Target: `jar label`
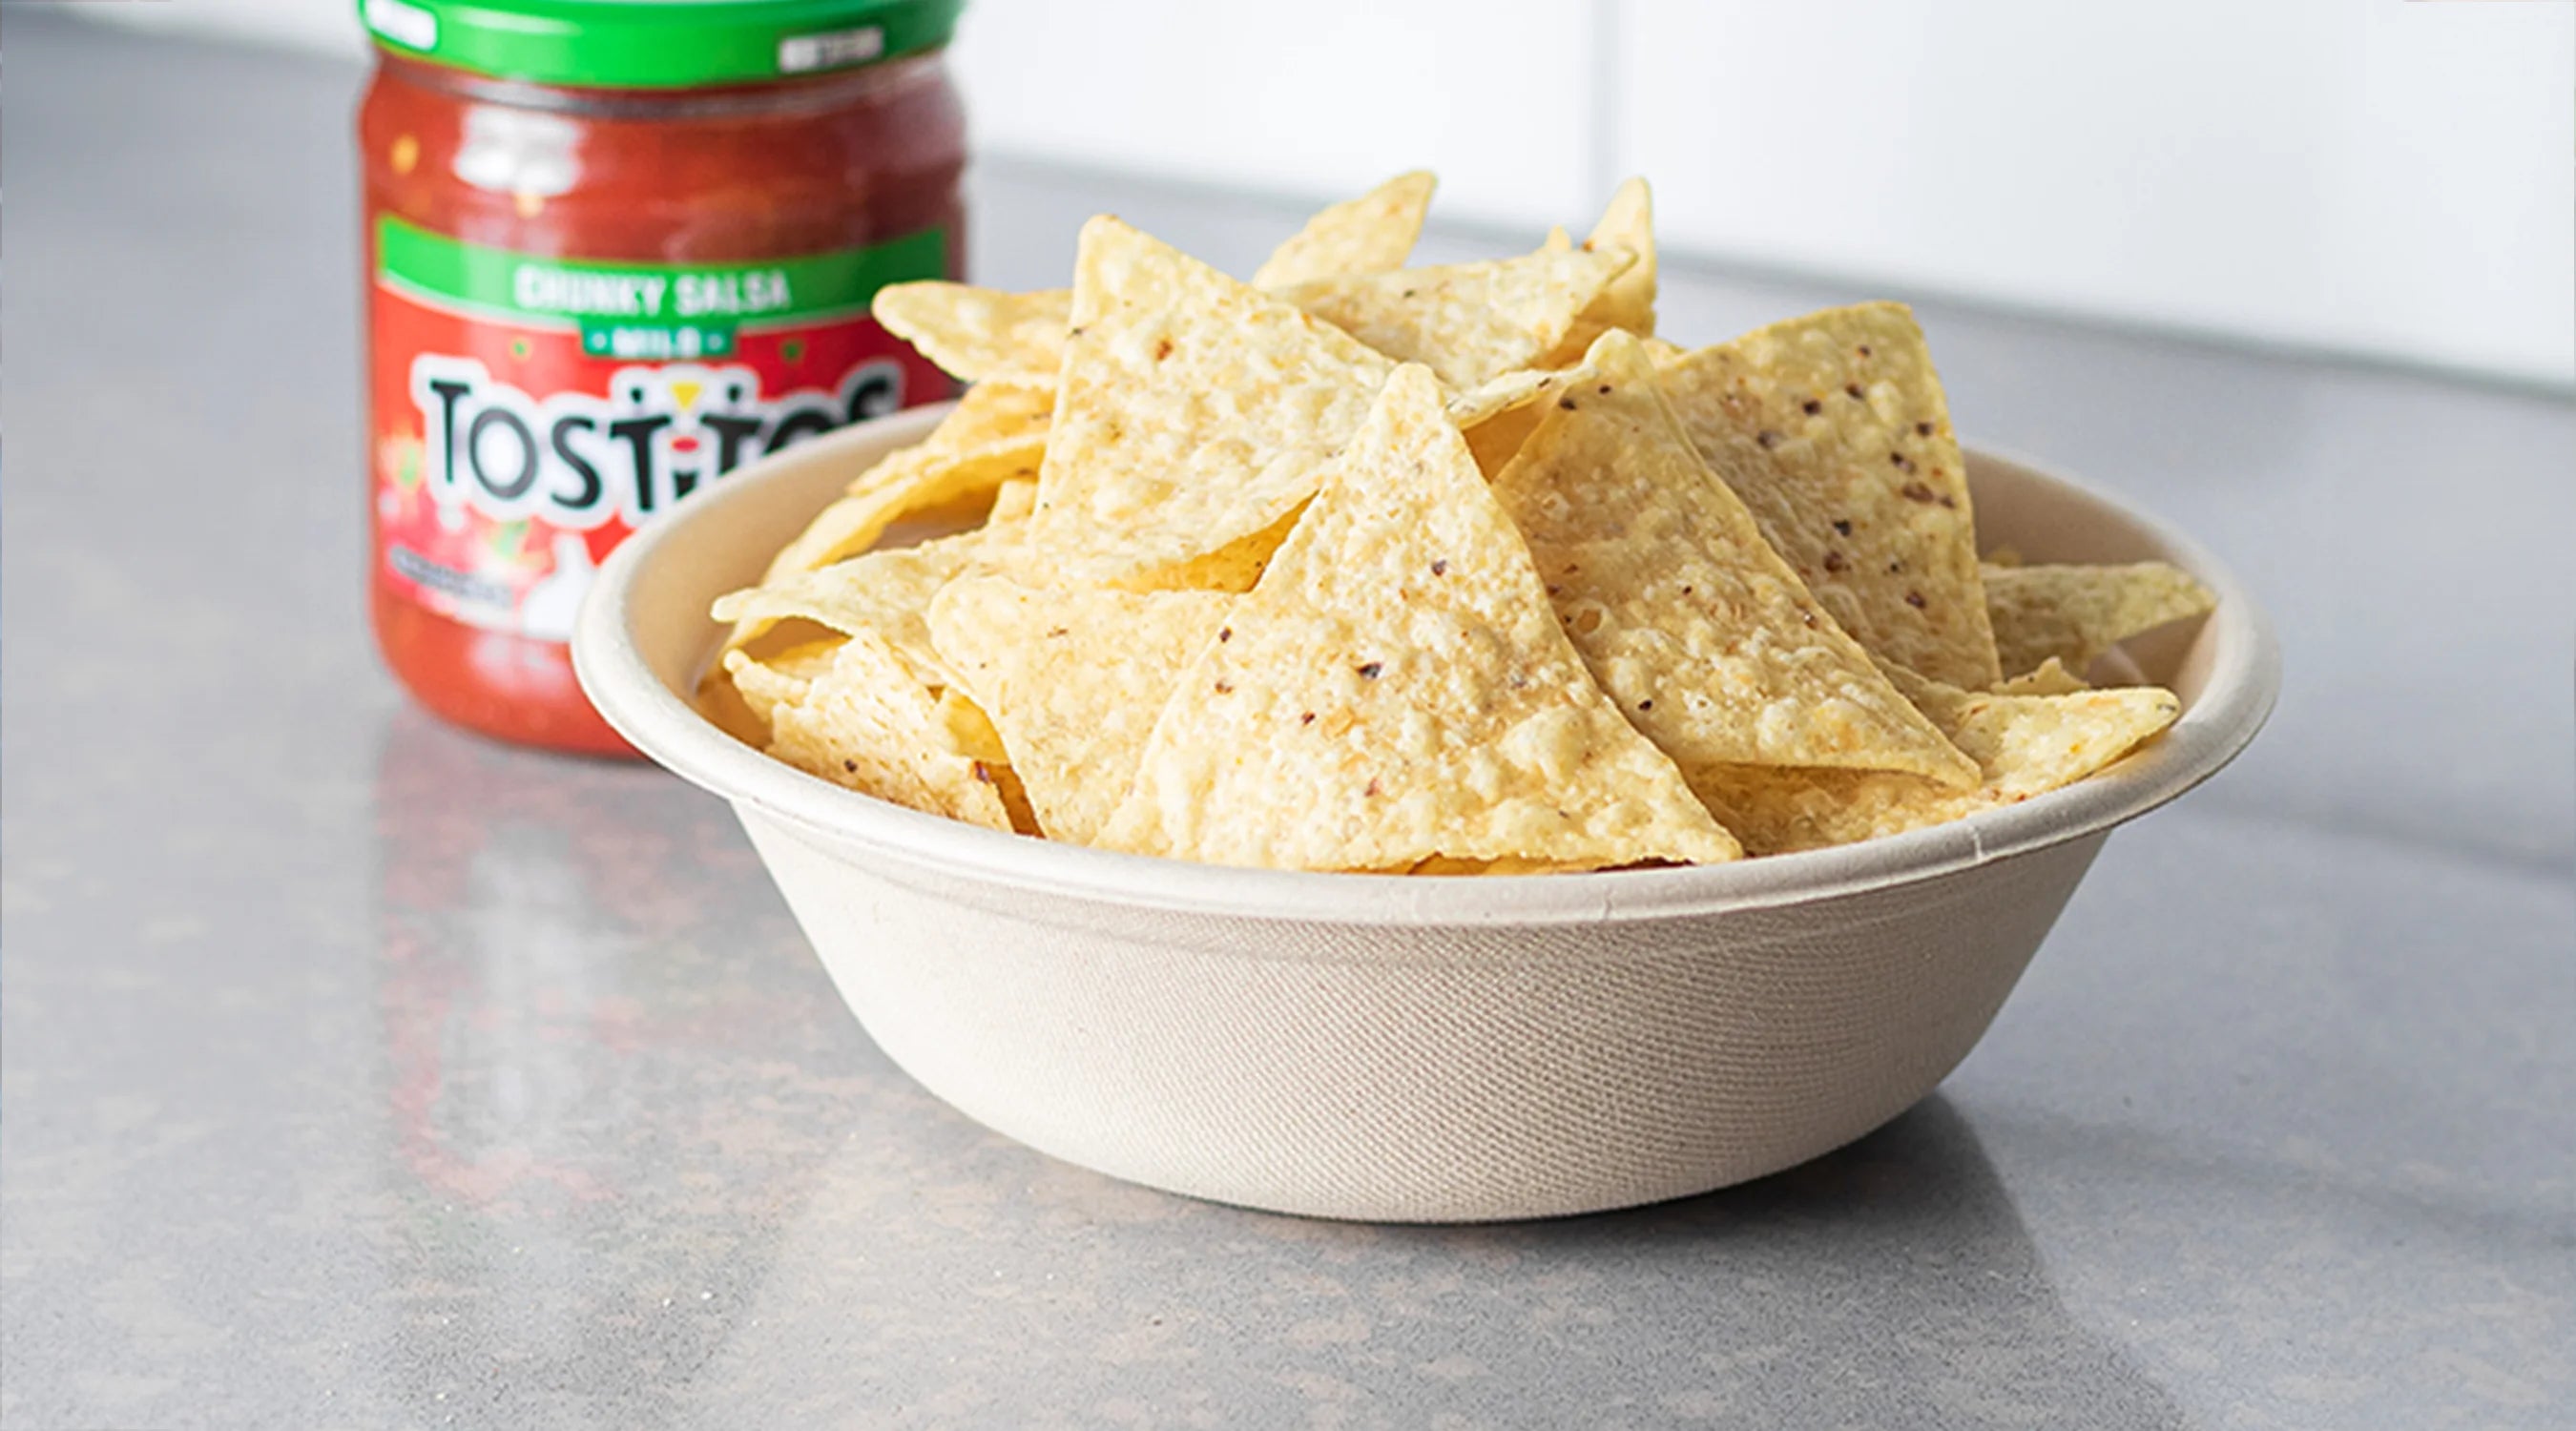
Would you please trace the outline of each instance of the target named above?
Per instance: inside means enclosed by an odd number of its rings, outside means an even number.
[[[951,395],[952,381],[869,318],[868,303],[882,285],[946,275],[947,235],[934,229],[879,245],[755,264],[651,265],[566,260],[463,243],[387,215],[378,219],[372,300],[375,523],[384,581],[407,598],[462,623],[561,643],[595,566],[629,532],[746,462],[849,423]]]

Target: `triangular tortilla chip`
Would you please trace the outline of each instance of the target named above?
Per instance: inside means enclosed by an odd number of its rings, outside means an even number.
[[[1624,249],[1598,252],[1534,253],[1510,259],[1400,270],[1366,276],[1326,279],[1282,289],[1279,294],[1394,359],[1425,364],[1453,388],[1472,388],[1498,375],[1529,367],[1563,338],[1577,317],[1635,259]]]
[[[999,488],[983,525],[977,531],[980,541],[977,552],[977,565],[992,570],[1008,570],[1027,560],[1035,549],[1026,542],[1029,519],[1034,509],[1036,486],[1035,478],[1013,478]]]
[[[1355,432],[1393,364],[1341,330],[1219,273],[1107,215],[1084,225],[1077,271],[1075,318],[1029,536],[1064,580],[1145,589],[1183,584],[1189,562],[1276,527],[1313,494],[1329,457]]]
[[[2030,671],[2005,679],[1993,688],[1996,693],[2010,695],[2060,695],[2090,689],[2089,683],[2074,675],[2056,656],[2051,656]],[[1994,589],[1989,585],[1990,598]]]
[[[1073,301],[1069,288],[1012,293],[946,281],[916,281],[881,288],[872,303],[873,314],[882,325],[949,373],[972,382],[1002,376],[1051,382],[1061,363]],[[1274,290],[1321,280],[1374,274],[1402,267],[1415,244],[1437,181],[1428,171],[1414,171],[1395,177],[1358,198],[1332,205],[1313,215],[1299,233],[1284,242],[1254,276],[1253,286]]]
[[[1713,861],[1735,858],[1737,846],[1686,790],[1671,762],[1631,729],[1596,686],[1558,626],[1524,546],[1475,467],[1427,369],[1408,365],[1389,380],[1366,424],[1287,544],[1185,674],[1157,721],[1130,795],[1102,837],[1112,847],[1232,864],[1317,869],[1407,869],[1427,859],[1544,861],[1594,867],[1654,860]]]
[[[879,323],[949,373],[969,381],[1017,378],[1051,384],[1061,361],[1072,303],[1070,290],[1060,289],[1015,294],[948,281],[922,281],[890,285],[878,291],[870,307]]]
[[[1633,336],[1613,328],[1584,359],[1597,380],[1560,397],[1492,488],[1526,540],[1553,606],[1593,675],[1635,727],[1684,767],[1713,763],[1815,766],[1905,771],[1971,790],[1978,770],[1912,706],[1822,608],[1762,535],[1745,506],[1709,469],[1660,396],[1652,363]]]
[[[1751,509],[1766,536],[1847,632],[1873,653],[1931,678],[1977,690],[2001,678],[1977,564],[1968,486],[1942,390],[1911,312],[1899,303],[1872,303],[1809,314],[1698,352],[1664,373],[1665,390],[1684,425],[1717,472]]]
[[[1503,471],[1562,398],[1597,384],[1598,374],[1589,367],[1579,365],[1551,370],[1531,370],[1510,375],[1511,379],[1532,380],[1528,399],[1509,404],[1472,422],[1459,420],[1478,468],[1490,480]],[[1455,417],[1459,404],[1452,403],[1452,412]]]
[[[954,692],[935,692],[915,679],[910,662],[873,631],[860,631],[832,649],[830,663],[801,682],[763,668],[742,651],[727,652],[726,665],[739,688],[772,698],[770,755],[820,778],[900,805],[998,829],[1014,828],[1002,790],[1004,770],[999,744],[978,709]]]
[[[985,531],[995,532],[1025,521],[1034,509],[1037,484],[1033,475],[1006,480],[997,491],[985,522]]]
[[[1053,388],[1006,383],[980,383],[921,442],[888,455],[853,481],[846,495],[826,508],[773,559],[764,580],[776,581],[866,552],[895,522],[912,513],[992,492],[1014,477],[1035,477],[1043,460],[1054,404]]]
[[[845,637],[837,636],[806,642],[769,656],[757,657],[745,652],[730,652],[717,669],[723,670],[765,734],[779,706],[802,700],[814,679],[829,669]]]
[[[874,631],[922,684],[940,687],[952,679],[933,647],[923,614],[940,588],[978,559],[984,534],[971,531],[910,547],[872,552],[849,561],[718,597],[711,610],[715,620],[735,623],[734,645],[748,642],[777,621],[801,617],[847,635]]]
[[[1202,591],[1135,593],[1106,589],[1039,590],[1004,578],[967,576],[949,584],[929,607],[929,626],[939,653],[993,722],[1048,838],[1090,843],[1125,796],[1158,714],[1184,669],[1217,630],[1234,596]]]
[[[2103,769],[2172,723],[2181,707],[2173,693],[2152,687],[2091,690],[2058,695],[1975,694],[1939,683],[1913,682],[1912,693],[1935,724],[1979,764],[1983,779],[1974,792],[1949,791],[1919,778],[1897,774],[1743,766],[1708,767],[1689,771],[1692,787],[1754,854],[1770,854],[1842,844],[1951,821],[1985,809],[2014,804],[2079,781]]]
[[[1318,279],[1374,273],[1402,267],[1415,244],[1436,184],[1436,177],[1426,171],[1413,171],[1393,178],[1359,198],[1332,205],[1314,215],[1298,233],[1283,243],[1253,276],[1254,285],[1271,290]]]
[[[1653,235],[1650,187],[1642,177],[1631,177],[1621,184],[1582,248],[1587,252],[1618,249],[1634,255],[1635,262],[1623,271],[1589,304],[1554,350],[1540,361],[1546,367],[1563,367],[1578,361],[1603,332],[1616,327],[1646,339],[1655,333],[1658,262]],[[1561,229],[1551,233],[1551,244],[1565,239]]]
[[[2118,642],[2163,625],[2197,616],[2215,607],[2216,595],[2187,573],[2163,562],[2147,562],[2123,565],[1988,565],[1981,574],[2002,670],[2027,673],[2051,658],[2080,673]]]
[[[1469,432],[1509,412],[1534,403],[1562,379],[1559,373],[1527,369],[1499,374],[1449,399],[1446,409],[1454,424]]]

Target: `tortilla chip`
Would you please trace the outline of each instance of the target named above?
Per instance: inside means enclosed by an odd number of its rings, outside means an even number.
[[[1359,198],[1332,205],[1314,215],[1299,232],[1279,246],[1253,277],[1254,286],[1271,289],[1327,278],[1377,273],[1402,267],[1415,244],[1436,185],[1436,177],[1425,170],[1399,175]]]
[[[1564,389],[1590,377],[1589,369],[1523,370],[1494,378],[1449,403],[1450,416],[1463,432],[1479,469],[1489,480],[1507,465]]]
[[[2002,670],[2026,673],[2051,658],[2080,673],[2118,642],[2166,624],[2200,615],[2217,605],[2214,593],[2179,568],[2153,561],[2124,565],[2068,565],[1988,566],[1982,575]]]
[[[774,719],[776,708],[802,699],[813,680],[829,668],[842,641],[838,637],[803,643],[766,658],[733,651],[716,669],[722,670],[764,731]]]
[[[1873,653],[1940,681],[1983,690],[2000,678],[1976,556],[1968,486],[1944,397],[1917,325],[1901,303],[1872,303],[1814,313],[1693,354],[1664,374],[1665,390],[1684,425],[1717,472],[1750,508],[1768,538],[1845,630]]]
[[[1636,256],[1634,264],[1621,273],[1584,316],[1643,338],[1654,335],[1657,288],[1657,258],[1653,230],[1650,186],[1642,176],[1632,176],[1621,183],[1584,245],[1587,251],[1621,247]]]
[[[728,673],[718,661],[702,673],[693,693],[693,707],[713,725],[738,741],[757,749],[764,749],[771,735],[765,718],[753,709]]]
[[[1150,589],[1185,584],[1190,562],[1275,527],[1313,494],[1329,459],[1358,427],[1393,364],[1335,327],[1202,265],[1110,216],[1085,224],[1078,263],[1075,322],[1029,535],[1064,581]]]
[[[952,375],[972,381],[1010,377],[1049,382],[1060,368],[1072,306],[1071,290],[1058,289],[1016,294],[947,281],[920,281],[886,286],[872,300],[876,320]],[[1402,267],[1414,246],[1437,181],[1428,171],[1414,171],[1395,177],[1361,197],[1326,207],[1278,248],[1252,279],[1255,286],[1273,290],[1313,281],[1374,274]]]
[[[1014,828],[998,782],[997,742],[976,708],[952,692],[935,693],[917,680],[910,662],[873,631],[861,631],[833,649],[830,664],[807,680],[794,699],[780,699],[771,712],[772,737],[767,753],[808,773],[892,803],[998,829]],[[759,684],[758,666],[742,651],[725,656],[737,682]]]
[[[1535,253],[1511,259],[1392,271],[1368,276],[1320,280],[1279,290],[1281,296],[1336,325],[1392,359],[1426,364],[1452,388],[1471,388],[1501,374],[1527,368],[1561,341],[1577,316],[1635,259],[1624,248],[1599,252]]]
[[[735,623],[736,645],[756,637],[774,621],[805,618],[846,635],[875,632],[921,684],[937,687],[953,679],[936,654],[923,614],[941,587],[975,561],[983,544],[981,532],[969,532],[912,547],[872,552],[849,561],[719,597],[711,608],[714,619]]]
[[[939,653],[994,724],[1033,806],[1039,829],[1050,838],[1090,844],[1126,795],[1152,727],[1185,667],[1217,630],[1234,597],[1207,591],[1135,593],[1106,589],[1040,590],[1001,577],[968,577],[950,583],[930,606],[929,627]]]
[[[1920,693],[1924,712],[1981,767],[1981,786],[1970,793],[1948,790],[1916,777],[1888,773],[1726,766],[1690,770],[1692,787],[1753,854],[1772,854],[1842,844],[1938,824],[2056,790],[2100,771],[2170,725],[2181,709],[2177,697],[2159,688],[2139,687],[2048,695],[1974,694],[1927,682]]]
[[[1071,291],[1062,289],[1016,294],[945,281],[919,281],[890,285],[878,291],[870,307],[878,322],[952,375],[974,382],[1017,377],[1051,384],[1061,362],[1071,307]]]
[[[1653,236],[1650,188],[1641,176],[1624,180],[1582,247],[1587,253],[1616,248],[1634,255],[1635,262],[1616,277],[1586,308],[1565,336],[1541,362],[1544,367],[1564,367],[1577,362],[1603,332],[1616,328],[1646,339],[1655,333],[1657,282],[1657,255]],[[1562,229],[1551,232],[1550,242],[1566,241]]]
[[[1822,608],[1763,537],[1743,503],[1715,478],[1658,393],[1652,363],[1633,336],[1613,328],[1583,360],[1597,381],[1561,396],[1492,489],[1526,540],[1553,607],[1589,669],[1631,723],[1684,768],[1713,763],[1812,766],[1904,771],[1972,790],[1978,770],[1912,706]]]
[[[904,516],[949,503],[982,498],[1013,478],[1035,476],[1043,460],[1054,406],[1053,388],[1009,383],[982,383],[975,386],[923,441],[888,455],[853,481],[846,495],[826,508],[773,559],[764,579],[774,582],[864,553]]]
[[[2088,683],[2070,672],[2057,657],[2051,656],[2033,670],[1998,683],[1993,689],[1997,694],[2018,695],[2060,695],[2090,689]]]
[[[998,488],[984,522],[976,533],[979,539],[976,564],[994,570],[1011,569],[1027,559],[1035,551],[1026,541],[1029,518],[1034,509],[1036,486],[1035,478],[1013,478]]]
[[[1229,864],[1318,869],[1406,869],[1431,858],[1538,860],[1590,868],[1652,860],[1711,861],[1735,858],[1738,848],[1688,793],[1671,762],[1631,729],[1594,684],[1556,622],[1525,548],[1478,472],[1427,368],[1407,365],[1388,381],[1363,428],[1284,548],[1188,670],[1155,724],[1131,794],[1102,835],[1108,846]]]
[[[1540,860],[1516,859],[1466,860],[1437,856],[1417,863],[1405,870],[1385,872],[1440,876],[1525,875],[1576,871],[1585,867]]]
[[[1025,521],[1034,509],[1037,486],[1034,476],[1009,478],[997,489],[992,506],[987,515],[984,529],[994,531]]]
[[[1459,421],[1479,470],[1490,480],[1499,475],[1565,395],[1597,382],[1597,373],[1586,365],[1552,370],[1533,370],[1509,376],[1515,379],[1533,379],[1526,398],[1474,419]],[[1452,403],[1453,418],[1460,404]]]

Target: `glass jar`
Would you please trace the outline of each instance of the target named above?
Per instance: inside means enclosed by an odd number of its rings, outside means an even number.
[[[960,0],[361,0],[379,62],[362,107],[370,372],[371,611],[383,659],[422,705],[449,721],[504,740],[577,751],[628,753],[578,690],[564,642],[593,568],[632,530],[745,462],[848,422],[951,396],[951,381],[868,318],[869,299],[883,284],[962,273],[964,122],[941,58]]]

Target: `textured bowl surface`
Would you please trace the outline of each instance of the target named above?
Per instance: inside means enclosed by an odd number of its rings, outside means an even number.
[[[891,1058],[967,1115],[1050,1154],[1141,1184],[1276,1211],[1372,1220],[1465,1221],[1573,1214],[1687,1195],[1778,1171],[1866,1134],[1929,1093],[1981,1037],[2113,827],[2184,793],[2250,741],[2277,694],[2279,657],[2262,615],[2230,573],[2183,536],[2065,480],[1981,451],[1969,454],[1981,538],[2039,561],[2172,560],[2220,593],[2211,618],[2130,644],[2143,673],[2178,690],[2185,713],[2160,740],[2094,779],[2011,808],[1856,846],[1713,867],[1506,878],[1414,878],[1239,870],[1114,854],[1012,836],[904,810],[810,778],[734,741],[693,712],[686,696],[721,631],[704,615],[713,596],[756,579],[768,557],[878,454],[919,438],[941,413],[933,408],[843,430],[738,472],[623,545],[601,571],[574,638],[581,680],[609,721],[652,758],[730,802],[849,1006]]]

